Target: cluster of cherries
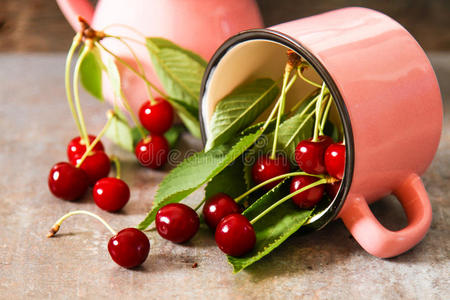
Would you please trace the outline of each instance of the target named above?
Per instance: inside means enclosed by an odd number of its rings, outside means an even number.
[[[343,177],[345,164],[345,145],[342,143],[335,143],[330,136],[322,135],[315,141],[311,138],[299,142],[295,150],[295,159],[301,170],[309,174],[318,175],[327,174],[338,180],[338,181],[324,185],[319,185],[299,193],[292,197],[295,204],[301,208],[307,209],[316,205],[323,197],[325,190],[331,198],[335,197],[340,186],[340,181]],[[252,176],[255,183],[259,184],[274,177],[289,173],[291,169],[289,162],[285,156],[280,154],[273,158],[266,156],[260,157],[252,168]],[[315,182],[318,178],[306,175],[300,175],[292,178],[290,188],[290,193],[293,193]],[[264,185],[264,189],[269,190],[278,184],[281,180]]]
[[[111,212],[118,211],[128,202],[130,195],[130,191],[128,186],[123,180],[113,177],[107,177],[110,171],[110,159],[104,150],[103,144],[99,141],[81,163],[81,160],[87,149],[86,144],[82,138],[76,137],[70,141],[67,147],[67,152],[68,162],[60,162],[54,165],[50,171],[48,178],[48,185],[50,190],[55,196],[64,200],[71,201],[77,200],[83,196],[87,190],[89,186],[93,187],[93,198],[98,207],[104,210]],[[89,139],[91,143],[97,138],[93,135],[89,135]]]
[[[250,223],[244,216],[240,214],[241,210],[240,206],[229,196],[223,193],[219,193],[207,199],[202,210],[205,222],[211,230],[215,231],[215,240],[220,249],[225,253],[234,256],[240,256],[250,251],[253,247],[256,241],[254,229]],[[191,239],[197,233],[199,226],[199,216],[193,209],[188,206],[181,203],[173,203],[163,207],[157,212],[155,222],[156,228],[161,237],[176,243],[183,243]]]
[[[86,155],[88,148],[84,139],[80,137],[72,138],[67,147],[67,154],[68,162],[59,162],[51,168],[48,178],[48,186],[53,195],[63,200],[74,201],[81,198],[86,192],[89,187],[93,187],[92,193],[96,205],[107,212],[116,212],[123,208],[130,198],[130,190],[127,184],[118,177],[108,177],[111,167],[111,161],[107,154],[101,141],[95,141],[97,137],[93,135],[88,135],[89,143],[97,142],[91,148],[90,152]],[[174,113],[171,105],[161,97],[143,104],[139,112],[139,118],[143,127],[149,131],[149,135],[140,140],[135,149],[135,154],[139,162],[144,166],[155,169],[161,167],[166,163],[169,151],[169,145],[163,134],[172,126]],[[122,267],[131,268],[142,264],[148,256],[150,245],[148,238],[143,232],[135,228],[125,228],[109,239],[108,250],[113,260]],[[59,223],[56,230],[54,228],[48,236],[53,236],[59,228]]]
[[[345,163],[345,145],[341,143],[335,143],[329,136],[319,136],[318,140],[309,139],[301,141],[296,148],[295,158],[299,167],[306,173],[318,175],[327,173],[338,181],[324,185],[319,185],[305,190],[292,197],[293,202],[301,208],[308,209],[316,205],[322,198],[326,190],[330,197],[335,197],[340,185],[339,181],[343,178]],[[219,193],[207,199],[203,207],[204,222],[215,232],[215,239],[218,246],[224,253],[234,256],[241,256],[251,251],[256,243],[256,238],[254,228],[247,218],[241,214],[241,208],[232,197],[224,193]],[[199,229],[199,217],[193,209],[180,203],[166,205],[157,212],[155,224],[158,232],[163,238],[176,243],[183,243],[192,238]],[[274,159],[269,156],[260,156],[252,168],[252,175],[254,183],[259,184],[281,175],[288,174],[291,170],[289,162],[283,155],[277,155]],[[289,193],[293,193],[317,181],[317,177],[305,175],[292,177]],[[266,190],[270,190],[282,180],[268,183],[262,187]]]
[[[171,128],[173,122],[174,114],[173,109],[169,102],[159,96],[153,100],[147,101],[142,105],[139,111],[139,119],[143,127],[149,131],[149,135],[141,139],[135,147],[135,155],[138,160],[143,166],[155,169],[162,167],[167,161],[169,150],[169,145],[163,134]]]
[[[89,186],[93,186],[93,194],[95,202],[100,208],[110,212],[118,211],[128,202],[130,194],[127,184],[119,178],[107,177],[110,171],[110,159],[105,152],[103,144],[100,140],[94,145],[88,155],[84,158],[87,147],[85,140],[80,137],[74,137],[67,146],[67,157],[69,162],[59,162],[52,167],[48,179],[49,190],[57,197],[69,201],[77,200],[84,195]],[[152,168],[158,168],[166,163],[169,150],[169,145],[163,134],[171,127],[173,120],[173,110],[170,104],[162,98],[156,98],[153,104],[149,101],[143,104],[140,110],[139,116],[143,126],[149,131],[149,135],[140,140],[135,149],[136,157],[142,165]],[[90,145],[97,139],[95,135],[87,135]]]
[[[320,136],[316,142],[311,139],[301,141],[296,147],[295,158],[298,165],[304,172],[317,175],[327,173],[339,181],[323,185],[318,185],[297,194],[292,197],[293,202],[301,208],[308,209],[316,205],[322,198],[326,189],[330,197],[335,198],[340,185],[340,181],[343,177],[345,164],[345,145],[341,143],[335,143],[329,136]],[[215,239],[218,246],[224,253],[234,256],[241,256],[251,251],[255,245],[256,239],[255,232],[252,225],[247,218],[240,214],[241,208],[231,197],[223,193],[219,193],[206,201],[203,211],[206,222],[211,228],[215,228]],[[252,177],[255,184],[260,184],[273,178],[290,172],[291,168],[287,158],[281,154],[273,158],[266,156],[260,156],[252,168]],[[290,186],[290,194],[314,183],[318,178],[306,175],[300,175],[292,178]],[[264,190],[269,190],[276,186],[281,180],[271,182],[263,186]]]

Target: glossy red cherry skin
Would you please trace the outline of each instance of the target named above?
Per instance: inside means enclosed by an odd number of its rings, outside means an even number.
[[[238,204],[228,195],[224,193],[218,193],[208,199],[205,203],[203,207],[203,215],[206,223],[211,229],[215,230],[219,222],[226,216],[235,213],[240,213],[240,208]]]
[[[136,267],[142,264],[146,259],[148,255],[150,248],[150,244],[149,240],[145,234],[141,231],[135,228],[127,228],[118,232],[115,236],[111,237],[108,243],[108,251],[112,259],[119,265],[125,268],[131,268]]]
[[[86,146],[82,138],[78,136],[78,137],[73,138],[69,143],[67,147],[67,156],[70,163],[74,162],[75,158],[75,156],[79,157],[83,155],[84,154],[86,150]],[[104,147],[101,141],[100,141],[94,146],[93,151],[104,151]],[[88,135],[89,141],[91,143],[95,140],[96,136],[92,135]]]
[[[339,190],[341,183],[341,181],[337,181],[339,182],[329,183],[325,185],[325,190],[328,195],[331,199],[334,199],[336,196]]]
[[[139,162],[145,167],[153,169],[157,169],[163,166],[167,161],[167,157],[169,154],[169,144],[164,136],[160,135],[151,134],[145,139],[140,140],[136,147],[134,152]]]
[[[195,235],[199,228],[199,218],[196,212],[190,207],[180,203],[172,203],[161,208],[157,213],[155,222],[156,228],[161,237],[175,243],[183,243],[191,239]]]
[[[325,164],[328,174],[333,177],[341,180],[343,178],[345,165],[346,152],[345,145],[341,143],[335,143],[337,144],[332,144],[326,149],[324,159]]]
[[[167,131],[172,126],[174,113],[173,114],[173,109],[169,102],[162,98],[158,96],[153,104],[149,101],[145,102],[141,107],[139,111],[139,118],[142,125],[150,132],[156,134],[161,135]]]
[[[253,249],[256,242],[256,235],[253,227],[247,219],[247,218],[240,214],[230,214],[222,219],[216,228],[215,237],[216,243],[221,250],[225,253],[232,256],[241,256],[249,252]]]
[[[295,160],[302,171],[312,174],[324,174],[326,171],[324,160],[325,149],[334,142],[330,137],[326,136],[319,136],[318,141],[313,143],[312,138],[305,140],[301,141],[296,147],[295,152]]]
[[[88,177],[89,181],[89,185],[92,186],[100,179],[108,176],[111,167],[110,164],[110,160],[106,153],[102,151],[98,151],[96,152],[91,152],[91,154],[87,156],[83,163],[81,164],[80,168],[85,172]],[[74,165],[78,164],[82,156],[77,155],[75,158]]]
[[[95,202],[97,206],[106,211],[113,212],[117,211],[121,209],[125,206],[128,201],[130,197],[130,190],[128,186],[125,182],[120,179],[112,177],[106,177],[101,179],[96,182],[93,188],[93,197]]]
[[[66,162],[60,162],[55,164],[50,171],[48,178],[48,184],[49,188],[53,195],[64,200],[73,201],[78,199],[83,196],[86,191],[88,187],[88,178],[84,171]]]
[[[293,202],[298,206],[306,209],[311,208],[317,204],[322,198],[324,193],[324,185],[322,184],[306,190],[292,197]],[[311,176],[303,175],[299,175],[301,176],[296,176],[292,179],[290,187],[290,194],[317,181],[319,179],[315,177]]]
[[[287,158],[281,155],[277,155],[273,160],[269,155],[259,157],[255,163],[252,168],[252,177],[255,184],[259,184],[274,177],[285,174],[290,172],[290,166]],[[279,180],[265,185],[263,188],[265,190],[270,190],[283,180]]]

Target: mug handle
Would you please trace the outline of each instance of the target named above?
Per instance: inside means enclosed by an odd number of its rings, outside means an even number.
[[[420,242],[428,230],[430,226],[432,218],[432,210],[428,195],[421,179],[417,174],[411,174],[401,186],[395,190],[394,193],[401,204],[404,210],[408,220],[408,224],[405,228],[398,231],[392,231],[387,229],[376,219],[363,196],[349,196],[348,201],[340,215],[345,225],[359,244],[368,252],[373,255],[382,258],[386,258],[396,256],[410,249]]]
[[[63,13],[69,23],[77,33],[80,29],[80,24],[78,20],[78,16],[82,16],[90,25],[93,18],[94,12],[94,8],[91,3],[87,0],[56,0],[57,3],[60,9]]]

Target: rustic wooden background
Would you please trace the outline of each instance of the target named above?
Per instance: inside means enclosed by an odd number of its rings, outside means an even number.
[[[398,0],[394,1],[380,0],[353,1],[347,0],[308,1],[304,0],[257,0],[265,22],[267,26],[333,9],[349,6],[362,6],[372,8],[384,12],[397,20],[407,28],[427,51],[450,51],[450,0]],[[58,9],[55,0],[0,0],[0,52],[39,52],[66,51],[73,35],[73,32]]]

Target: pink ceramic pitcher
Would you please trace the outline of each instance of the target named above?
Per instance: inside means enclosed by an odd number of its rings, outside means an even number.
[[[207,0],[203,1],[195,0],[168,0],[160,1],[138,0],[100,0],[95,9],[88,0],[56,0],[59,6],[69,22],[75,30],[79,30],[78,16],[84,17],[95,30],[102,30],[107,27],[105,32],[116,35],[124,35],[138,39],[142,38],[131,30],[123,27],[115,26],[119,24],[130,26],[147,36],[163,37],[176,43],[201,55],[204,59],[208,60],[220,44],[226,39],[242,30],[262,27],[262,22],[257,5],[254,0]],[[124,91],[131,103],[132,108],[136,111],[147,98],[144,82],[121,66],[121,73]],[[131,43],[131,45],[143,62],[145,70],[150,80],[161,87],[152,70],[148,53],[142,45]],[[117,54],[128,62],[133,61],[131,54],[123,45],[116,41],[108,41],[107,45]],[[112,92],[105,81],[104,91],[106,99],[112,99]]]
[[[307,60],[315,68],[307,75],[319,81],[323,79],[331,91],[344,129],[347,156],[344,176],[340,190],[330,205],[320,214],[311,218],[310,227],[320,229],[335,218],[341,218],[348,229],[365,250],[378,257],[391,257],[401,254],[420,242],[429,228],[432,216],[430,201],[419,176],[425,171],[430,164],[437,149],[442,127],[442,102],[438,84],[430,62],[422,49],[413,37],[399,24],[384,14],[364,8],[346,8],[278,25],[268,29],[246,31],[231,38],[220,47],[211,60],[204,77],[201,95],[201,118],[203,140],[208,139],[209,131],[208,125],[217,102],[242,82],[267,76],[277,81],[283,72],[286,56],[286,49],[290,48]],[[391,193],[395,194],[402,205],[408,219],[407,227],[398,231],[390,231],[377,221],[367,205]],[[290,99],[302,99],[312,88],[299,79],[290,92]]]

